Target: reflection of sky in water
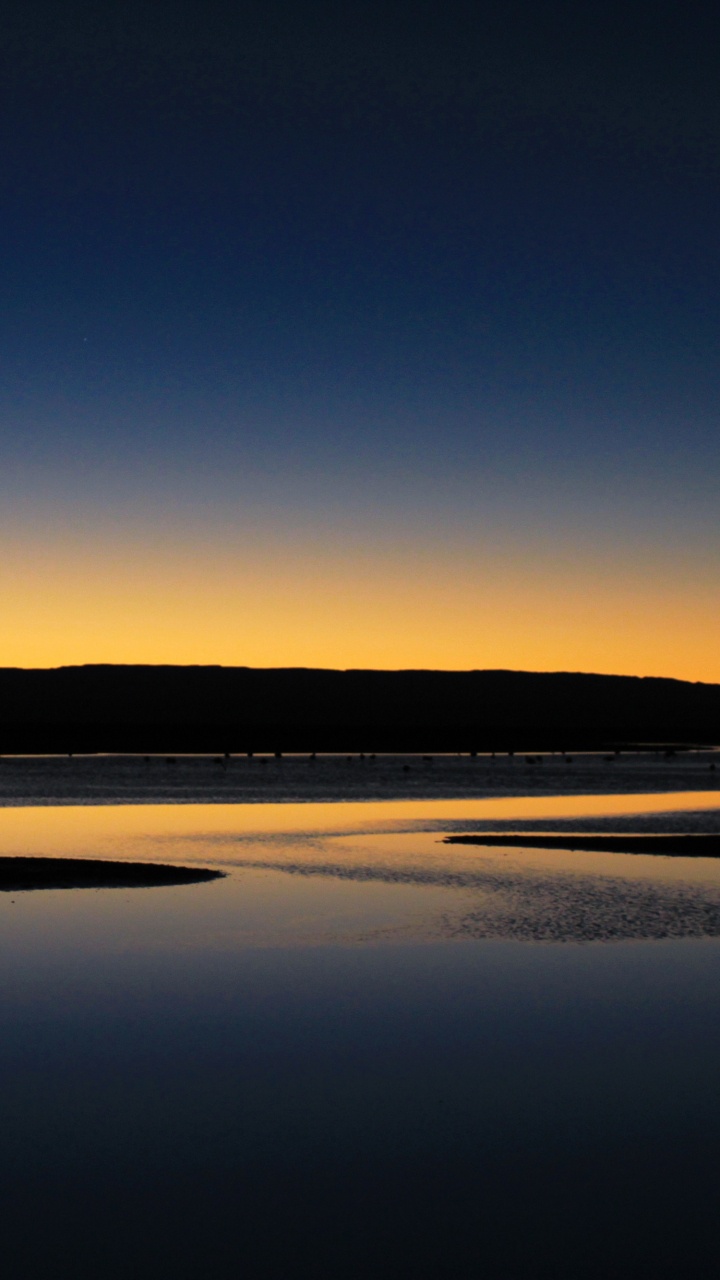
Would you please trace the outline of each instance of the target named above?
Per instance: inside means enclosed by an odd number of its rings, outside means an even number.
[[[648,824],[714,830],[718,822],[717,792],[690,796],[634,797],[536,797],[530,801],[497,800],[243,806],[157,806],[0,810],[0,839],[3,852],[109,857],[211,864],[229,872],[223,883],[138,898],[133,892],[100,897],[91,914],[73,894],[30,902],[28,895],[15,895],[14,920],[42,918],[45,946],[67,921],[76,941],[100,929],[103,939],[116,928],[153,947],[182,928],[185,947],[349,943],[465,936],[553,940],[582,940],[717,936],[720,932],[720,860],[514,848],[506,849],[444,845],[443,832],[491,829],[646,829]],[[150,938],[143,940],[149,916],[153,922]],[[691,816],[680,809],[681,803],[694,805]]]
[[[508,1277],[711,1274],[715,1253],[714,1200],[720,1121],[720,948],[712,938],[556,946],[528,945],[543,918],[555,921],[555,936],[594,937],[588,926],[637,909],[647,937],[653,909],[685,922],[704,904],[714,911],[720,884],[720,862],[443,846],[441,832],[487,821],[579,822],[577,808],[488,813],[481,805],[417,806],[416,820],[385,805],[347,806],[213,807],[0,811],[2,850],[214,862],[231,872],[222,882],[164,889],[0,894],[0,1169],[6,1213],[5,1261],[10,1275],[208,1277],[296,1275]],[[524,931],[506,927],[511,912],[531,921]],[[710,828],[718,816],[693,799]],[[648,815],[656,797],[634,808]]]

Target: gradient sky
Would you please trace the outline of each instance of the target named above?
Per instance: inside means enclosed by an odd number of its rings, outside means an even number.
[[[718,35],[707,4],[392,2],[355,4],[261,2],[25,3],[9,3],[2,41],[0,396],[0,665],[42,666],[101,661],[323,666],[566,669],[720,680],[720,375]]]

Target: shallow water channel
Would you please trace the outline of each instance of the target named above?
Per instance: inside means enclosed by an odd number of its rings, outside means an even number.
[[[0,1144],[6,1273],[13,1276],[269,1277],[279,1275],[504,1277],[714,1274],[720,1119],[720,860],[522,847],[523,831],[718,832],[720,799],[714,794],[267,805],[159,805],[1,809],[0,852],[4,855],[124,859],[220,869],[222,880],[169,887],[0,892]],[[512,848],[443,844],[445,834],[516,831]]]

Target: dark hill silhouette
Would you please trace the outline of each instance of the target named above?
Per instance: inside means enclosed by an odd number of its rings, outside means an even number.
[[[92,665],[44,670],[0,668],[0,753],[110,752],[433,751],[580,749],[635,743],[716,743],[720,737],[720,686],[666,679],[566,673],[403,671],[232,668],[216,666],[130,666]]]

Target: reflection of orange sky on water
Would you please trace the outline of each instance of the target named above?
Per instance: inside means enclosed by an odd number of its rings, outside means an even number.
[[[61,541],[8,550],[0,573],[3,607],[0,623],[0,666],[45,667],[91,662],[218,663],[225,665],[396,668],[565,670],[665,676],[712,682],[720,679],[716,639],[720,629],[720,598],[714,586],[685,565],[593,561],[581,547],[574,558],[567,552],[496,553],[479,542],[474,555],[405,544],[366,552],[344,548],[334,554],[329,530],[324,547],[236,544],[229,550],[216,543],[201,546],[148,539],[120,547],[66,546]]]
[[[0,809],[0,854],[74,856],[215,865],[228,874],[212,883],[157,889],[0,893],[2,963],[15,979],[38,964],[54,964],[54,954],[71,955],[91,976],[96,958],[111,954],[130,964],[133,953],[144,957],[138,990],[148,986],[145,958],[166,953],[201,956],[245,952],[248,947],[283,947],[429,941],[445,938],[444,917],[484,910],[528,884],[530,915],[536,877],[609,877],[616,884],[623,879],[714,890],[720,885],[720,860],[497,849],[443,844],[448,823],[497,818],[523,819],[659,812],[720,807],[720,795],[716,792],[666,795],[542,797],[314,804],[76,806]],[[500,896],[492,889],[499,876]]]
[[[0,854],[145,858],[202,857],[202,840],[208,839],[205,861],[229,856],[214,842],[223,837],[283,836],[298,833],[327,835],[422,829],[423,824],[481,820],[516,820],[631,815],[719,809],[720,792],[675,793],[666,795],[619,795],[496,797],[483,799],[262,804],[119,805],[0,808]],[[182,849],[182,841],[188,841],[187,852]]]

